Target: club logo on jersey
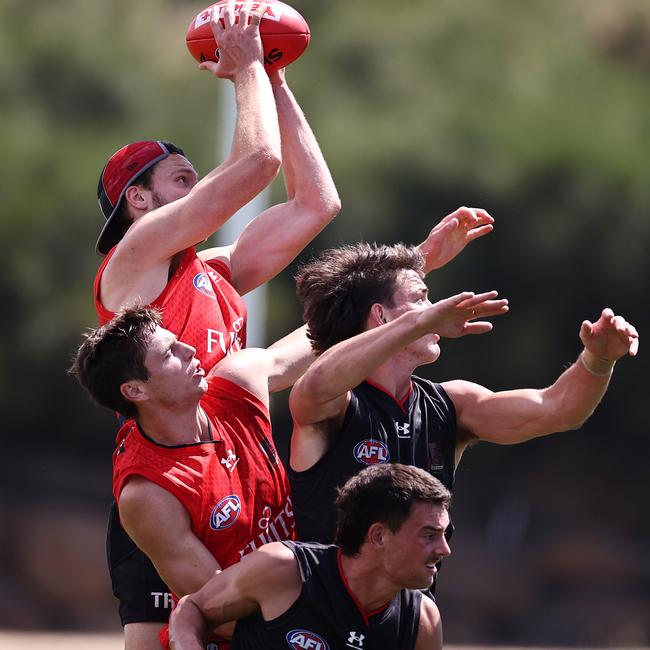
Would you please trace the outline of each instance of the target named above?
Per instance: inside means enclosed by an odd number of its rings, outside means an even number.
[[[286,637],[287,642],[290,648],[294,650],[329,650],[329,644],[320,636],[307,630],[297,629],[289,632]]]
[[[356,460],[361,463],[367,465],[371,465],[384,463],[388,463],[390,459],[390,453],[387,445],[377,440],[367,439],[360,442],[354,447],[353,454]]]
[[[359,650],[363,648],[363,644],[365,637],[365,635],[358,633],[354,631],[350,631],[346,646],[354,649]]]
[[[235,523],[241,514],[241,502],[239,497],[233,494],[224,498],[214,507],[210,516],[210,527],[216,531],[227,529]]]
[[[401,424],[395,420],[394,423],[398,438],[402,438],[402,439],[411,437],[410,428],[410,423],[406,422]]]
[[[196,289],[209,298],[216,299],[215,293],[207,273],[201,272],[194,276],[193,280],[193,284]]]

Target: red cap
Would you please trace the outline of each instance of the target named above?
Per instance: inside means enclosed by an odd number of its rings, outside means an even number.
[[[115,228],[113,218],[117,211],[126,190],[146,171],[160,161],[166,158],[172,153],[182,153],[182,151],[170,143],[158,141],[142,141],[126,145],[113,154],[100,175],[97,192],[100,208],[107,221],[101,232],[96,245],[96,251],[102,255],[106,255],[119,241],[123,233]]]

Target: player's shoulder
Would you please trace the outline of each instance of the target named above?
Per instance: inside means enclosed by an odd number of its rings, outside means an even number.
[[[300,575],[296,558],[291,550],[281,542],[274,542],[264,545],[251,554],[244,556],[241,562],[245,570],[246,580],[251,579],[256,583],[254,587],[272,590],[279,590],[286,586],[292,586]]]
[[[430,597],[422,597],[420,603],[420,613],[419,626],[415,650],[440,650],[442,647],[442,624],[439,610],[435,602]]]
[[[227,380],[234,383],[246,386],[252,378],[261,375],[268,376],[268,366],[272,363],[272,356],[268,349],[258,348],[245,348],[225,357],[216,365],[213,368],[209,374],[209,378],[219,378]]]

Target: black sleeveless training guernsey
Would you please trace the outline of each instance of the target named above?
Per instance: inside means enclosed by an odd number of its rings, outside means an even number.
[[[237,623],[232,642],[232,650],[413,650],[418,634],[422,593],[415,590],[401,590],[385,607],[370,613],[362,611],[354,595],[350,592],[340,566],[340,550],[335,546],[287,541],[283,543],[294,553],[300,570],[302,589],[300,596],[281,616],[265,622],[259,612]]]
[[[413,376],[409,393],[400,401],[378,386],[367,380],[355,388],[341,428],[331,447],[315,465],[301,473],[288,469],[298,539],[329,544],[333,542],[336,522],[334,503],[337,488],[366,466],[378,463],[397,462],[418,467],[427,471],[437,478],[451,491],[454,479],[456,436],[456,413],[453,403],[440,384]]]

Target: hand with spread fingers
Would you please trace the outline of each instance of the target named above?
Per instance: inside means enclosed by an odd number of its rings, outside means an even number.
[[[582,361],[587,370],[597,376],[606,376],[611,373],[614,363],[626,354],[633,357],[637,354],[639,346],[639,336],[635,327],[629,323],[621,316],[615,315],[611,309],[607,308],[602,311],[598,320],[594,323],[587,320],[583,321],[580,331],[580,338],[585,347],[582,356]]]
[[[493,230],[494,219],[485,210],[478,208],[461,207],[442,219],[431,231],[425,241],[418,246],[425,257],[425,273],[440,268],[456,257],[470,242],[489,233]]]
[[[262,17],[266,10],[266,3],[260,3],[253,12],[252,8],[253,2],[245,2],[237,13],[235,3],[231,1],[224,7],[221,18],[216,7],[213,11],[210,25],[216,42],[219,48],[219,62],[205,61],[200,64],[200,69],[212,72],[215,76],[231,80],[251,66],[258,63],[263,66],[264,56],[259,27]]]
[[[470,334],[483,334],[492,330],[492,323],[485,321],[475,321],[475,319],[501,315],[508,312],[508,299],[496,299],[498,291],[491,291],[480,294],[475,294],[471,292],[465,292],[437,302],[422,312],[421,324],[430,332],[437,333],[440,337],[455,338]]]

